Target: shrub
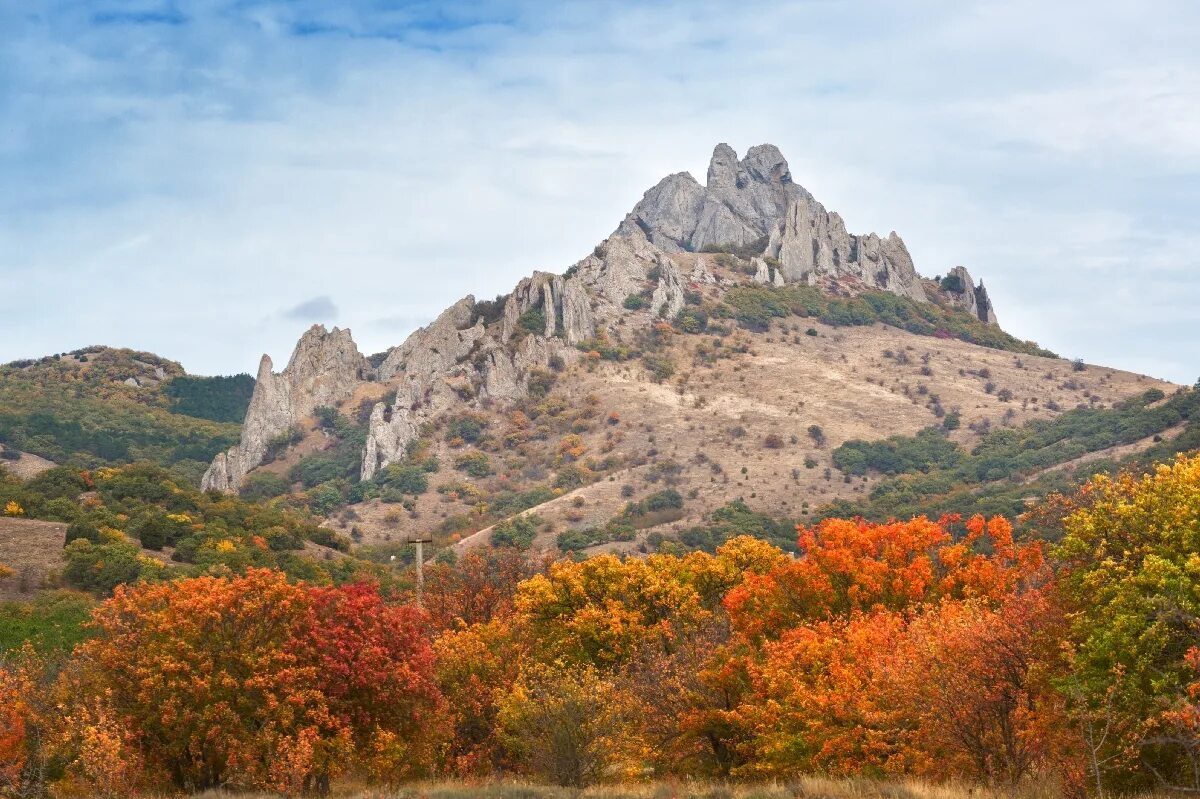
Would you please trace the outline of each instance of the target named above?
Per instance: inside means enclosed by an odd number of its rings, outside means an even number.
[[[494,300],[487,300],[476,302],[473,308],[479,319],[483,320],[485,325],[489,325],[500,320],[503,316],[504,312],[504,308],[508,298],[507,295],[497,295]]]
[[[645,298],[638,294],[630,294],[625,299],[622,306],[628,310],[635,311],[644,307],[647,303]]]
[[[488,476],[492,474],[492,469],[489,457],[484,452],[474,451],[458,457],[455,461],[455,468],[466,473],[470,476],[480,478]]]
[[[807,431],[810,437],[818,448],[821,448],[825,446],[827,440],[823,430],[819,425],[813,424],[808,427]]]
[[[143,548],[157,551],[168,545],[174,544],[176,539],[174,525],[163,516],[156,513],[150,513],[131,526],[130,531],[140,542]]]
[[[284,477],[273,473],[265,472],[257,472],[247,477],[239,491],[240,496],[251,501],[261,501],[273,498],[288,493],[290,489],[290,485]]]
[[[644,364],[649,371],[654,382],[661,382],[667,379],[673,375],[675,370],[673,362],[667,357],[649,355],[645,355],[642,360]]]
[[[473,444],[478,441],[487,425],[487,421],[484,417],[472,415],[465,415],[451,420],[448,426],[446,437],[448,441],[458,438],[467,443]]]
[[[642,503],[646,512],[654,512],[669,509],[678,509],[683,507],[683,499],[679,492],[673,489],[666,489],[650,495]]]
[[[708,326],[708,315],[698,308],[686,307],[677,314],[673,323],[675,328],[681,332],[691,334],[696,334],[705,332]]]
[[[99,543],[100,535],[98,528],[94,524],[84,521],[72,523],[67,529],[65,543],[68,544],[77,539],[82,539],[94,544]]]
[[[895,436],[883,441],[870,442],[858,440],[847,441],[832,452],[833,464],[846,474],[864,475],[871,470],[891,475],[917,471],[926,472],[934,468],[947,468],[957,464],[962,455],[957,445],[950,441],[936,428],[925,428],[914,437]]]
[[[109,594],[118,585],[135,582],[149,566],[149,562],[140,557],[140,550],[136,545],[127,542],[93,545],[82,538],[71,542],[65,549],[66,564],[62,575],[67,584],[77,588],[102,594]]]
[[[519,316],[518,323],[520,328],[530,333],[540,334],[545,332],[546,322],[545,315],[541,308],[531,308]]]
[[[748,536],[767,541],[786,551],[795,552],[798,548],[795,523],[785,519],[777,520],[765,514],[754,512],[740,500],[735,500],[713,512],[708,523],[685,531],[679,535],[679,542],[688,548],[714,552],[727,541],[740,536]]]
[[[962,280],[960,276],[956,274],[951,274],[942,278],[940,282],[940,286],[943,291],[954,293],[963,293],[965,288]]]
[[[784,446],[784,442],[781,436],[772,432],[764,438],[763,446],[768,449],[780,449]]]
[[[386,487],[391,488],[403,494],[418,495],[425,493],[428,489],[428,477],[425,469],[421,466],[405,463],[403,464],[390,464],[380,475],[379,482]]]
[[[522,516],[517,516],[500,522],[493,528],[490,538],[491,544],[498,547],[509,546],[523,551],[528,549],[532,544],[536,536],[537,528],[541,523],[541,519],[534,514]]]

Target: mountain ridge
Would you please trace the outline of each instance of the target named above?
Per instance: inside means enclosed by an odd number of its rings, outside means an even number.
[[[465,398],[514,402],[526,396],[530,371],[547,368],[553,358],[572,363],[580,358],[579,346],[599,332],[612,336],[628,314],[627,303],[644,291],[648,276],[656,284],[644,300],[652,318],[674,319],[686,308],[689,287],[718,285],[711,264],[698,258],[685,273],[671,256],[686,252],[736,250],[749,255],[753,283],[776,286],[805,285],[848,297],[878,289],[925,304],[935,292],[949,305],[995,327],[996,315],[982,283],[976,286],[964,266],[955,267],[935,289],[927,289],[898,234],[851,236],[837,213],[829,213],[804,188],[793,182],[786,160],[774,145],[753,146],[741,160],[726,143],[715,147],[704,187],[686,172],[668,176],[648,191],[607,240],[561,275],[541,271],[521,280],[498,308],[466,296],[390,351],[378,369],[372,369],[343,330],[313,326],[302,338],[287,368],[275,379],[268,359],[263,361],[241,442],[215,459],[202,480],[205,488],[232,492],[261,461],[271,442],[325,401],[345,400],[366,380],[395,384],[397,399],[373,409],[359,476],[366,480],[403,455],[420,422]],[[337,376],[326,394],[310,396],[295,386],[320,384],[320,375],[304,366],[302,352],[311,353]]]

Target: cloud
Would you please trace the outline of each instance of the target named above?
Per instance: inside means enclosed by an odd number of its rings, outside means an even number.
[[[165,4],[113,2],[66,5],[51,15],[0,9],[0,290],[10,315],[0,342],[0,361],[104,342],[158,351],[201,373],[251,371],[262,351],[284,357],[313,315],[263,314],[294,299],[297,285],[337,295],[337,319],[352,326],[361,350],[382,351],[465,294],[493,297],[536,269],[563,271],[609,234],[642,193],[666,174],[687,170],[702,178],[712,145],[775,142],[790,160],[793,175],[857,232],[899,230],[923,273],[933,275],[961,262],[985,280],[1006,328],[1058,351],[1192,382],[1200,353],[1200,266],[1196,239],[1200,56],[1190,40],[1200,9],[1182,0],[1153,0],[1140,4],[979,0],[906,4],[691,0],[546,3],[530,1],[392,4],[198,0],[184,17]]]
[[[318,296],[302,302],[281,312],[281,317],[286,320],[300,322],[313,322],[332,321],[336,319],[338,314],[338,308],[329,296]]]

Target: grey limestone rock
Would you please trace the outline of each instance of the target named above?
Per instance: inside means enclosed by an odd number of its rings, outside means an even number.
[[[287,366],[280,374],[274,374],[272,360],[266,354],[261,359],[254,391],[246,415],[239,444],[216,457],[202,479],[202,488],[229,492],[237,490],[246,474],[261,463],[272,440],[312,414],[317,407],[334,405],[349,396],[372,370],[355,345],[348,329],[327,331],[324,326],[314,325],[300,339]]]

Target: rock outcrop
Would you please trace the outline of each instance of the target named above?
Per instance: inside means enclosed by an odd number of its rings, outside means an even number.
[[[399,460],[404,456],[408,443],[417,437],[419,428],[413,417],[413,412],[401,405],[389,406],[383,402],[375,404],[371,414],[361,468],[361,479],[370,479],[383,467]]]
[[[317,407],[334,405],[352,394],[359,383],[367,379],[373,370],[354,344],[350,329],[327,331],[322,325],[314,325],[301,337],[286,368],[279,374],[274,374],[272,359],[265,354],[261,359],[254,391],[246,415],[239,444],[216,457],[201,480],[204,490],[236,491],[249,471],[261,464],[272,441],[311,414]]]
[[[955,266],[942,281],[941,286],[953,305],[988,324],[998,326],[996,314],[982,281],[976,286],[968,270],[962,266]]]
[[[561,275],[538,271],[520,281],[506,297],[480,304],[468,295],[389,352],[374,374],[351,341],[349,332],[314,327],[303,336],[287,368],[277,376],[265,355],[239,445],[218,456],[204,476],[204,487],[235,491],[247,473],[261,463],[271,441],[323,405],[332,405],[352,394],[359,381],[372,377],[395,391],[371,410],[360,475],[366,480],[405,456],[407,445],[419,436],[421,425],[441,413],[479,402],[513,403],[527,396],[531,375],[555,363],[559,367],[581,356],[577,347],[601,333],[619,338],[631,311],[625,303],[633,294],[647,300],[650,319],[675,317],[685,305],[689,291],[704,286],[735,286],[742,278],[712,271],[721,255],[681,258],[677,254],[707,250],[729,252],[752,262],[754,282],[779,286],[802,283],[848,292],[879,288],[922,302],[928,298],[904,242],[893,232],[887,236],[849,234],[840,216],[825,209],[809,192],[794,182],[784,156],[772,145],[753,146],[741,160],[730,146],[721,143],[714,150],[703,186],[687,173],[672,174],[648,191],[611,236]],[[982,284],[975,287],[965,269],[956,267],[951,291],[941,288],[953,305],[995,325],[995,315]]]
[[[753,146],[741,161],[726,143],[716,146],[707,173],[707,186],[702,186],[687,173],[672,174],[650,190],[620,225],[616,233],[628,236],[639,230],[650,243],[669,252],[692,251],[721,247],[778,258],[784,282],[817,284],[825,278],[890,291],[920,301],[927,299],[907,248],[895,231],[884,239],[875,234],[849,235],[839,214],[828,212],[807,190],[793,182],[788,163],[774,145]]]

